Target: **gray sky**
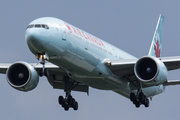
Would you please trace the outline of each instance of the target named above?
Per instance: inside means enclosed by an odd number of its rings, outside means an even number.
[[[20,0],[11,2],[7,0],[1,0],[0,9],[0,34],[1,38],[0,51],[0,62],[5,63],[12,63],[17,61],[38,62],[34,56],[29,50],[25,42],[25,30],[28,24],[33,20],[40,17],[50,16],[59,18],[104,40],[137,57],[141,57],[148,54],[149,49],[156,25],[159,15],[162,14],[165,16],[163,40],[163,56],[176,56],[180,55],[180,50],[179,46],[180,42],[180,12],[180,0],[172,0],[168,2],[164,2],[163,0],[153,0],[149,1],[141,0],[128,0],[124,1],[120,0],[89,0],[89,2],[84,0],[43,0],[34,0],[28,1]],[[51,87],[45,77],[41,78],[37,88],[29,92],[21,92],[14,89],[7,83],[5,75],[0,75],[0,119],[5,120],[21,119],[32,120],[55,120],[60,119],[64,120],[68,119],[85,120],[99,120],[136,119],[144,119],[149,120],[160,119],[167,120],[171,119],[176,120],[180,118],[179,114],[180,102],[180,86],[175,86],[167,87],[165,93],[155,96],[148,109],[143,106],[137,109],[130,101],[130,100],[110,91],[103,91],[90,88],[90,96],[88,96],[84,93],[76,92],[72,93],[78,102],[79,104],[79,110],[75,112],[72,108],[67,112],[58,104],[57,100],[59,95],[64,95],[63,90],[56,90]],[[180,79],[179,69],[178,71],[169,72],[169,79]]]

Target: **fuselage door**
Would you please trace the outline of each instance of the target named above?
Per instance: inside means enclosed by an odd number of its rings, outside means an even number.
[[[85,49],[88,50],[88,46],[89,44],[88,40],[85,40]]]
[[[113,47],[113,54],[117,59],[117,54],[115,49]]]
[[[62,29],[62,40],[66,40],[67,38],[67,33],[65,27],[61,27]]]

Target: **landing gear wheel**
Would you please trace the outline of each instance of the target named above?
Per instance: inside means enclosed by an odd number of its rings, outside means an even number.
[[[64,92],[66,93],[64,99],[63,96],[59,96],[59,97],[58,101],[60,105],[64,108],[65,111],[67,111],[70,109],[68,108],[73,108],[74,110],[78,110],[78,102],[76,102],[76,101],[71,95],[71,90],[76,87],[79,83],[80,82],[75,82],[77,81],[73,80],[66,76],[65,75],[63,79],[64,87]]]
[[[149,101],[148,97],[145,101],[145,105],[144,103],[145,107],[149,107]]]
[[[66,104],[64,100],[63,103],[60,105],[64,108],[65,108]]]
[[[63,96],[59,96],[59,99],[58,100],[60,105],[62,105],[64,101],[64,100]]]
[[[134,103],[136,107],[139,108],[141,104],[144,104],[145,107],[149,107],[149,100],[146,96],[142,91],[143,90],[138,90],[137,95],[136,95],[133,93],[130,94],[130,99],[133,103],[133,105]]]
[[[67,101],[70,106],[71,106],[73,100],[71,99],[73,99],[71,95],[69,97],[68,95]]]
[[[74,110],[78,110],[78,102],[75,102],[74,106],[73,107]]]
[[[72,101],[70,106],[73,107],[75,106],[75,102],[76,102],[74,98],[72,98]]]
[[[69,106],[67,104],[64,106],[64,110],[67,111],[69,110]]]
[[[142,93],[144,92],[140,92],[139,97],[140,102],[143,104],[145,104],[146,96]]]
[[[45,69],[44,72],[44,74],[46,77],[50,75],[49,74],[48,69]]]
[[[130,100],[133,101],[137,98],[136,97],[134,93],[131,93],[130,96]]]
[[[68,97],[64,98],[62,97],[64,96],[59,96],[58,100],[59,104],[63,107],[65,111],[68,111],[71,106],[74,110],[78,110],[78,102],[76,102],[74,98],[70,95]]]
[[[40,71],[39,69],[39,73],[38,71],[40,77],[45,76],[47,77],[49,75],[48,70],[49,69],[44,69],[44,73],[42,68]]]
[[[140,107],[140,103],[137,101],[135,104],[136,108],[139,108]]]
[[[43,75],[43,70],[41,70],[38,72],[40,77],[44,76]]]

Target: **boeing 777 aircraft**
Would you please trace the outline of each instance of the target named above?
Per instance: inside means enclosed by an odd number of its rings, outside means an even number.
[[[161,57],[162,47],[162,35],[164,19],[164,15],[160,15],[152,41],[148,55],[138,58],[135,57],[108,43],[76,27],[59,19],[50,17],[45,17],[37,19],[31,22],[26,29],[25,38],[27,44],[30,50],[40,62],[39,64],[35,63],[29,63],[21,61],[10,64],[0,64],[0,73],[6,74],[7,82],[14,88],[21,91],[29,91],[34,89],[37,85],[39,80],[39,76],[45,76],[54,89],[63,89],[65,93],[65,97],[59,95],[59,104],[67,111],[69,108],[78,109],[78,102],[71,96],[71,90],[85,92],[88,94],[89,90],[89,86],[97,89],[106,90],[111,90],[131,100],[138,109],[142,103],[145,107],[149,107],[149,98],[164,92],[166,86],[180,84],[180,80],[167,80],[168,71],[180,68],[180,56],[174,57]]]

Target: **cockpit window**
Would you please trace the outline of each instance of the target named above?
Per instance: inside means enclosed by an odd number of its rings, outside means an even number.
[[[30,24],[32,25],[28,25],[27,29],[32,28],[42,28],[49,29],[48,25],[42,24]]]
[[[50,28],[46,25],[45,24],[45,29],[49,29]]]
[[[40,24],[36,24],[35,27],[36,28],[41,28],[41,25]]]
[[[35,26],[33,25],[29,25],[28,28],[33,28]]]
[[[45,28],[45,25],[42,25],[42,28]]]

